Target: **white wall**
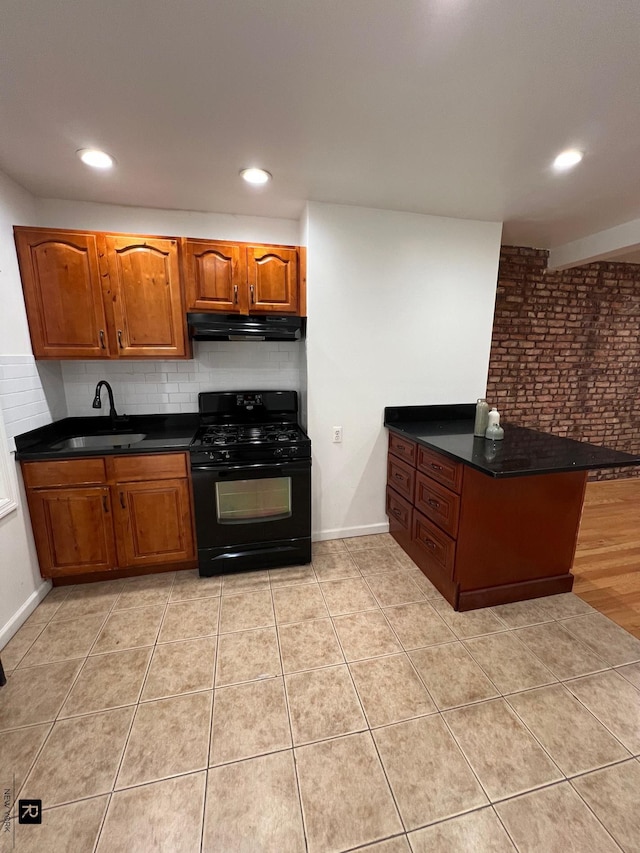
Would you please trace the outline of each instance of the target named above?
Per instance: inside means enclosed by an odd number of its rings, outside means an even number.
[[[12,228],[14,224],[34,224],[36,213],[32,196],[0,172],[0,293],[2,309],[0,313],[0,371],[4,392],[0,401],[0,415],[9,395],[20,392],[7,382],[16,377],[5,376],[6,368],[24,364],[30,376],[20,378],[32,380],[33,386],[28,390],[36,393],[40,402],[47,397],[34,366],[18,269]],[[21,490],[19,508],[0,520],[0,649],[4,645],[26,618],[50,587],[40,577],[23,490]],[[13,409],[31,412],[32,400],[18,401]],[[39,413],[43,422],[51,421],[50,413],[44,405]],[[10,419],[6,426],[9,434],[9,426],[15,422]],[[8,452],[6,448],[0,446],[0,453]],[[56,378],[54,365],[52,369],[54,382]],[[63,401],[59,393],[57,403]]]
[[[226,214],[144,208],[51,199],[35,199],[38,224],[43,227],[81,229],[141,234],[191,237],[196,238],[298,245],[299,223],[294,220]]]
[[[317,539],[387,530],[385,499],[387,437],[382,424],[384,406],[473,402],[486,391],[501,231],[501,223],[469,221],[311,202],[307,209],[308,249],[308,429],[313,445],[313,527]],[[343,443],[331,443],[332,426],[343,426]]]

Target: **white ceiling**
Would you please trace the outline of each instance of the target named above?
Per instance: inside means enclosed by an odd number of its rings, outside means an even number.
[[[0,30],[0,167],[37,196],[156,207],[298,218],[307,199],[467,218],[505,221],[505,242],[550,247],[640,217],[640,2],[634,0],[266,0],[3,0]],[[117,169],[107,174],[90,171],[75,157],[76,148],[101,146],[117,158]],[[557,152],[572,145],[586,150],[584,162],[570,174],[554,176],[549,164]],[[273,184],[258,192],[240,184],[238,169],[257,164],[273,172]]]

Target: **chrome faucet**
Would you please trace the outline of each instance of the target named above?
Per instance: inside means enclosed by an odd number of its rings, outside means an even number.
[[[117,424],[121,424],[128,423],[128,418],[126,415],[120,416],[117,413],[114,402],[113,392],[109,383],[105,380],[101,380],[96,384],[95,395],[92,403],[92,407],[97,409],[102,408],[101,397],[101,390],[103,386],[106,387],[109,399],[110,408],[109,415],[111,419],[112,425],[115,428]]]

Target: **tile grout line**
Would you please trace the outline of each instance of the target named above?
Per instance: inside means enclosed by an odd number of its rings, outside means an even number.
[[[508,698],[520,694],[514,693],[507,696],[503,697],[516,717],[540,745],[549,757],[562,773],[567,781],[576,776],[582,775],[610,765],[619,763],[627,759],[620,759],[613,762],[608,762],[604,765],[576,774],[569,774],[565,773],[542,742],[510,702]],[[631,752],[598,718],[571,693],[563,682],[561,682],[556,685],[545,685],[542,687],[553,687],[557,686],[566,691],[569,697],[577,700],[591,717],[609,733],[619,745],[629,753],[629,757],[632,757]],[[532,692],[530,691],[521,691],[524,692]]]
[[[88,659],[88,651],[83,658],[71,658],[65,659],[71,661],[74,660],[80,660],[82,661],[65,695],[61,702],[53,720],[34,725],[47,724],[45,723],[50,722],[51,726],[34,760],[30,766],[28,773],[25,776],[19,791],[15,794],[15,801],[17,801],[20,793],[24,790],[32,774],[36,764],[42,754],[47,743],[56,725],[60,720],[60,714],[81,674]],[[97,632],[93,642],[89,648],[89,652],[101,632],[108,617],[109,613],[106,614],[102,623]],[[52,663],[61,663],[65,661],[64,659],[61,661],[52,661],[40,665],[46,666]],[[25,667],[22,671],[30,670],[30,667]],[[67,600],[69,596],[67,596],[61,603]],[[27,728],[25,725],[19,728]],[[47,624],[51,624],[51,620]],[[116,599],[114,599],[114,605]]]
[[[20,788],[20,791],[16,792],[15,799],[17,801],[20,793],[25,787],[29,780],[37,762],[42,754],[57,722],[60,722],[60,714],[81,674],[88,659],[89,652],[100,634],[119,596],[114,599],[110,609],[106,613],[94,640],[84,658],[70,658],[65,660],[81,660],[83,661],[60,705],[57,713],[53,721],[47,721],[33,725],[41,725],[50,723],[50,728],[26,774]],[[67,595],[61,602],[52,615],[51,619],[46,623],[43,629],[52,623],[53,618],[63,604],[71,597],[72,589],[70,589]],[[40,664],[45,666],[51,663],[58,663],[63,661],[52,661],[47,664]],[[74,620],[58,620],[61,622]],[[25,667],[24,670],[29,669],[29,667]],[[28,728],[24,726],[22,728]]]
[[[43,632],[50,623],[46,622],[41,624],[41,629],[33,639],[10,672],[15,672],[32,647]],[[11,640],[0,651],[4,652],[11,641]],[[18,633],[24,625],[24,623],[22,624],[14,636],[17,636]],[[9,676],[9,671],[5,666],[5,674]],[[38,623],[33,623],[37,626]],[[23,667],[25,670],[27,667]]]
[[[490,807],[499,824],[503,829],[508,838],[512,844],[517,853],[522,853],[522,852],[516,843],[515,839],[513,838],[506,825],[497,811],[493,803],[491,803]]]
[[[308,851],[309,847],[304,808],[303,806],[297,760],[296,755],[288,693],[286,686],[284,666],[282,655],[278,625],[275,615],[275,604],[270,575],[269,578],[269,587],[271,595],[271,600],[274,617],[276,636],[276,640],[282,675],[282,687],[285,700],[285,704],[291,739],[291,752],[298,796],[298,803],[300,811],[300,821],[302,828],[305,850]],[[312,570],[315,573],[312,562],[311,564]]]
[[[572,784],[572,780],[567,780],[572,790],[574,791],[590,812],[623,853],[625,853],[623,846],[617,840],[610,831],[578,789]],[[588,775],[599,770],[609,768],[599,768],[582,775]],[[625,759],[624,761],[618,762],[619,765],[635,759]]]
[[[385,767],[381,757],[361,698],[358,691],[345,653],[337,631],[333,625],[333,627],[341,650],[344,658],[347,671],[353,688],[362,712],[365,723],[367,726],[367,733],[375,751],[379,764],[381,768],[399,820],[405,834],[407,830],[405,822],[400,811],[399,806]]]
[[[606,723],[602,720],[593,712],[589,708],[580,697],[576,696],[567,686],[567,689],[571,694],[583,707],[587,711],[612,735],[627,751],[633,755],[640,755],[640,753],[633,753],[615,734]],[[612,667],[607,670],[603,670],[596,672],[574,677],[565,681],[569,682],[578,681],[597,676],[607,672],[615,672],[615,668]],[[640,691],[632,684],[630,685],[640,693]],[[566,686],[566,682],[562,682],[563,686]],[[626,679],[625,680],[626,683],[631,684]]]
[[[564,629],[569,636],[575,642],[586,652],[597,660],[601,661],[604,666],[600,669],[592,672],[598,672],[612,667],[598,655],[593,652],[588,646],[566,629]],[[536,628],[545,625],[553,624],[562,627],[559,620],[552,620],[549,622],[541,623],[534,625],[527,626],[511,629],[515,632],[520,631],[524,631],[530,628]],[[540,655],[523,639],[517,634],[519,640],[525,644],[531,653],[549,669]],[[573,677],[581,677],[579,676],[570,676]],[[592,673],[584,673],[585,675]]]
[[[528,653],[532,655],[549,674],[554,680],[545,684],[541,684],[519,690],[505,692],[498,690],[499,694],[504,697],[518,693],[537,689],[540,687],[561,683],[559,679],[533,651],[515,634],[514,629],[508,629],[504,632],[496,632],[496,633],[512,635],[515,641]],[[477,659],[474,654],[473,649],[468,647],[467,641],[471,640],[475,640],[494,635],[495,634],[485,634],[467,638],[461,641],[468,653],[474,661],[482,670],[497,689],[498,685],[492,680],[487,667],[483,665],[481,661]]]
[[[216,640],[212,678],[212,697],[208,744],[206,759],[206,768],[205,772],[201,827],[200,836],[200,851],[203,853],[204,849],[204,843],[207,801],[207,795],[209,784],[209,772],[211,767],[213,736],[213,732],[216,698],[216,683],[217,665],[219,649],[219,634],[222,606],[222,579],[220,585],[220,596],[218,602],[216,633]]]
[[[92,853],[96,853],[102,836],[113,797],[119,774],[120,773],[133,728],[140,704],[140,698],[143,692],[151,665],[157,646],[157,642],[167,611],[176,576],[174,572],[174,576],[170,585],[168,583],[169,588],[162,616],[159,621],[151,653],[149,657],[138,696],[138,700],[135,704],[134,709],[122,749],[116,771],[113,778],[112,787],[104,814],[97,833]]]
[[[394,833],[376,841],[372,842],[366,842],[363,844],[341,850],[340,853],[357,853],[360,851],[365,851],[370,850],[372,844],[377,845],[397,839],[405,839],[410,846],[410,844],[406,830],[399,833]],[[413,848],[409,847],[411,852]]]

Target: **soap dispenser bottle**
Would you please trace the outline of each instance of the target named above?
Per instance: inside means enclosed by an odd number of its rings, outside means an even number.
[[[496,407],[493,407],[488,415],[488,425],[485,434],[485,438],[495,441],[504,439],[504,430],[500,425],[500,415]]]

